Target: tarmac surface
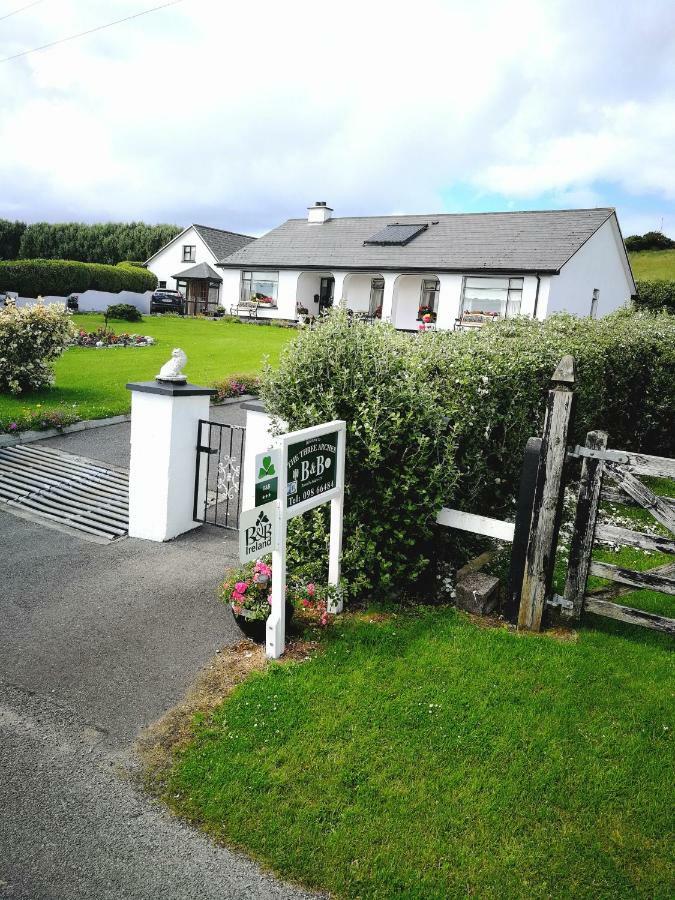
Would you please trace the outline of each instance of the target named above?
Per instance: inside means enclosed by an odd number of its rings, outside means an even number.
[[[14,516],[0,505],[0,897],[32,900],[148,898],[290,898],[310,896],[271,877],[244,856],[213,845],[207,838],[184,825],[144,794],[131,774],[135,765],[131,749],[138,732],[180,700],[197,673],[220,648],[242,637],[229,612],[214,596],[223,568],[237,557],[236,533],[205,527],[161,545],[128,538],[102,545]],[[43,444],[120,466],[128,465],[129,424],[120,424],[45,440]],[[220,421],[243,422],[237,406],[214,410]]]

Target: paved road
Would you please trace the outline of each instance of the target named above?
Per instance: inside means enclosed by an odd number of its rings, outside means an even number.
[[[132,898],[216,898],[300,897],[307,896],[264,875],[254,863],[219,847],[179,823],[141,793],[128,776],[131,746],[137,732],[180,699],[197,672],[219,648],[240,638],[229,612],[215,599],[214,590],[227,562],[236,556],[235,535],[207,527],[163,545],[129,539],[100,546],[0,511],[0,897],[36,900]],[[112,426],[48,441],[68,451],[121,464],[129,426]]]

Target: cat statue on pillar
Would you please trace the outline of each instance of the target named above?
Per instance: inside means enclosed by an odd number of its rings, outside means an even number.
[[[187,362],[187,358],[185,352],[179,348],[175,348],[172,352],[171,358],[161,367],[160,371],[156,377],[156,381],[177,384],[183,384],[187,383],[187,378],[182,371]]]

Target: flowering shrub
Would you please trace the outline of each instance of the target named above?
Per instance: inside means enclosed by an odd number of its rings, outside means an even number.
[[[242,615],[247,618],[255,620],[267,619],[270,613],[271,597],[271,566],[261,560],[228,571],[220,590],[221,599],[229,603],[235,615]]]
[[[287,421],[292,430],[340,418],[347,422],[343,566],[347,594],[389,595],[407,593],[427,570],[433,553],[435,517],[447,492],[453,488],[457,475],[454,463],[454,439],[444,423],[435,392],[430,390],[420,356],[414,352],[417,340],[382,323],[364,324],[337,308],[311,330],[303,330],[282,352],[278,369],[266,368],[260,393],[271,415]],[[328,506],[289,521],[289,565],[294,569],[327,558]],[[325,571],[316,562],[316,569],[302,568],[306,580],[325,581]]]
[[[270,563],[261,560],[228,570],[226,577],[220,588],[220,596],[223,601],[229,604],[234,614],[253,620],[266,620],[270,615],[272,583],[272,569]],[[287,587],[287,600],[295,607],[311,615],[322,626],[327,625],[332,618],[327,609],[331,599],[336,599],[338,591],[335,587],[310,583],[291,578]]]
[[[671,313],[675,313],[675,281],[658,280],[650,281],[645,280],[636,282],[637,294],[634,301],[634,305],[640,309],[650,309],[656,311],[661,309],[665,309]]]
[[[49,363],[58,357],[72,340],[75,332],[69,312],[59,306],[37,304],[20,308],[11,303],[0,308],[0,390],[15,394],[44,387],[53,382],[53,371]]]
[[[105,327],[101,326],[91,333],[81,329],[77,333],[74,340],[75,345],[83,347],[112,347],[119,346],[123,347],[134,346],[148,346],[152,345],[156,342],[152,337],[134,333],[124,333],[116,334],[108,330]]]
[[[215,382],[214,386],[217,390],[215,401],[219,401],[248,394],[252,394],[257,395],[259,391],[260,381],[258,377],[254,376],[241,375],[231,377],[222,381]]]
[[[34,410],[28,409],[10,419],[0,420],[0,433],[12,434],[28,430],[43,430],[55,428],[60,429],[80,420],[80,416],[67,407],[58,407],[43,411],[39,403]]]
[[[442,541],[458,546],[459,533],[434,527],[436,511],[447,505],[489,515],[512,512],[527,438],[541,433],[547,391],[554,368],[566,352],[577,359],[577,409],[570,441],[583,442],[586,431],[600,427],[610,432],[610,446],[667,456],[673,456],[672,399],[675,394],[675,317],[625,311],[599,320],[558,315],[542,322],[521,318],[499,321],[473,333],[426,331],[418,335],[405,335],[384,324],[364,325],[336,310],[310,331],[304,331],[282,352],[278,370],[266,369],[260,392],[269,412],[294,430],[334,419],[347,420],[343,570],[352,596],[366,593],[385,598],[406,593],[423,596],[430,582],[426,582]],[[326,506],[289,521],[288,560],[294,567],[326,558],[328,537]],[[309,580],[323,578],[323,570],[316,568],[305,573]]]

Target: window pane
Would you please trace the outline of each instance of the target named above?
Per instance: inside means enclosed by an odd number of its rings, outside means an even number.
[[[465,297],[474,299],[480,302],[486,301],[505,300],[508,292],[507,289],[489,288],[484,289],[468,288],[465,291]]]
[[[522,289],[523,285],[523,278],[510,278],[510,288]]]
[[[487,288],[498,288],[507,289],[509,285],[509,278],[501,278],[477,276],[475,277],[467,277],[465,282],[467,289],[468,287]]]

